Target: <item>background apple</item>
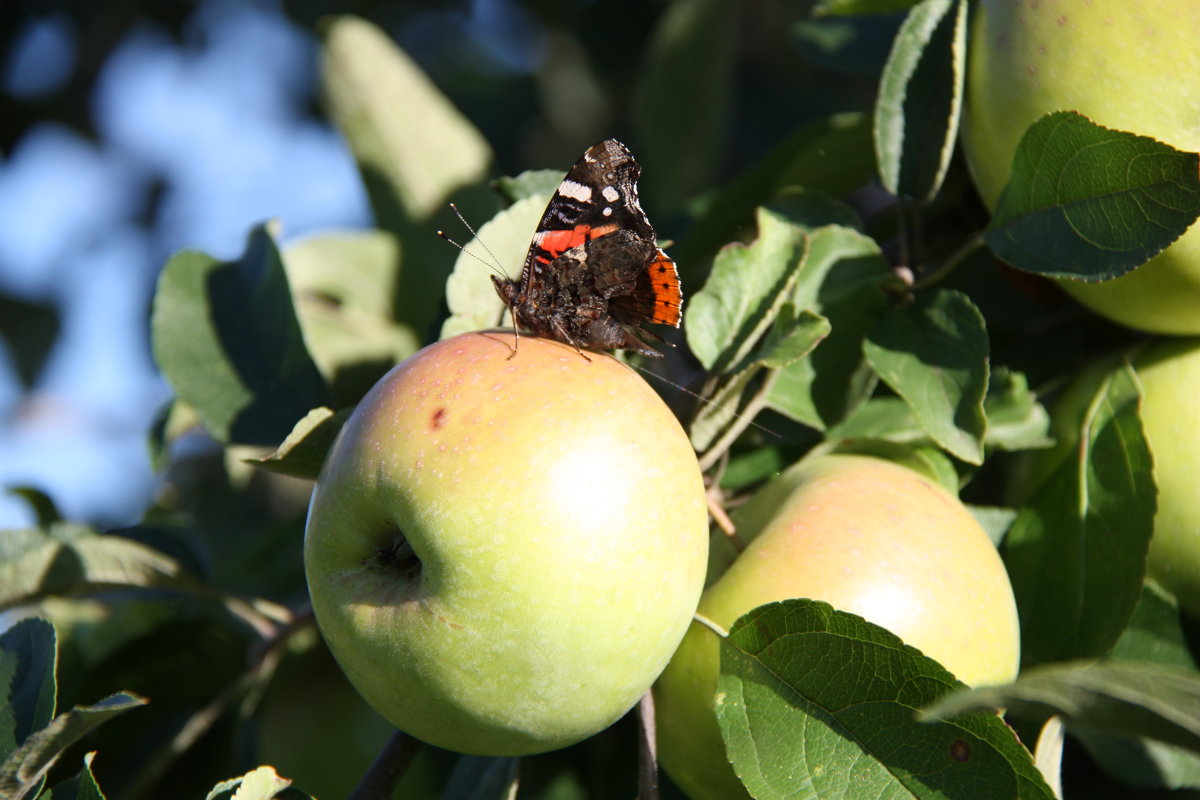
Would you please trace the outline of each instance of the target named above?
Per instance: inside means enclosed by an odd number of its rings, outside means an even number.
[[[865,456],[825,455],[802,461],[760,492],[735,515],[739,533],[751,543],[703,594],[698,612],[726,628],[747,611],[762,604],[790,598],[815,598],[881,625],[936,659],[969,685],[1004,683],[1016,676],[1019,658],[1019,630],[1014,600],[1005,569],[991,541],[961,501],[928,479],[896,464]],[[719,666],[717,636],[697,623],[692,627],[655,688],[660,759],[671,776],[694,800],[747,797],[728,762],[712,707]]]
[[[1182,338],[1154,341],[1135,354],[1132,363],[1143,389],[1141,412],[1144,432],[1154,458],[1154,476],[1158,494],[1153,536],[1149,547],[1147,573],[1175,596],[1189,613],[1200,617],[1200,495],[1195,486],[1200,469],[1200,338]],[[1080,421],[1102,379],[1124,356],[1097,361],[1080,373],[1055,402],[1052,412],[1056,448],[1030,455],[1013,480],[1014,502],[1022,502],[1042,483],[1062,460],[1075,452]]]
[[[1200,151],[1200,2],[1193,0],[1134,2],[1127,0],[1042,0],[1036,3],[1019,3],[1012,0],[982,0],[974,8],[968,59],[967,92],[961,136],[970,168],[984,201],[993,208],[1009,175],[1013,152],[1026,127],[1044,114],[1058,110],[1076,110],[1101,125],[1147,135],[1186,151]],[[1059,284],[1082,303],[1111,319],[1139,329],[1170,334],[1200,334],[1200,225],[1195,225],[1167,250],[1131,273],[1116,280],[1098,283],[1063,280]]]
[[[473,333],[428,346],[389,372],[358,405],[327,457],[311,501],[304,552],[310,594],[320,629],[346,675],[371,706],[404,732],[441,747],[471,754],[520,755],[563,747],[602,730],[628,710],[659,674],[686,630],[702,588],[707,557],[707,515],[703,483],[689,439],[658,395],[633,371],[606,355],[590,354],[590,362],[563,344],[523,336],[513,359],[511,333]]]

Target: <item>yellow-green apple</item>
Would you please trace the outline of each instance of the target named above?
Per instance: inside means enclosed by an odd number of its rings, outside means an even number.
[[[993,208],[1009,176],[1013,152],[1025,129],[1044,114],[1059,110],[1076,110],[1101,125],[1149,136],[1185,151],[1200,151],[1200,4],[1194,0],[1041,0],[1037,2],[982,0],[974,8],[968,55],[966,103],[961,132],[968,163],[984,201]],[[1063,288],[1088,307],[1109,318],[1138,329],[1169,334],[1200,334],[1200,225],[1195,225],[1163,252],[1126,276],[1101,283],[1061,280]]]
[[[393,369],[370,390],[345,424],[326,459],[312,496],[303,549],[309,589],[319,628],[348,679],[374,709],[406,733],[441,747],[477,755],[521,755],[564,747],[602,730],[626,712],[656,679],[688,627],[702,588],[707,557],[707,512],[702,478],[687,436],[662,400],[635,372],[606,355],[582,356],[568,345],[522,336],[514,358],[511,333],[471,333],[430,345]]]
[[[740,535],[750,539],[748,546],[704,592],[697,613],[727,629],[743,614],[760,605],[790,598],[814,598],[883,626],[932,657],[969,685],[1009,682],[1016,675],[1019,659],[1019,630],[1014,599],[1005,568],[985,532],[959,499],[922,475],[894,463],[859,455],[821,455],[799,462],[762,490],[734,515]],[[747,796],[727,760],[713,708],[719,668],[719,641],[712,631],[695,622],[655,687],[660,759],[670,776],[695,800],[743,798]]]
[[[1200,617],[1200,494],[1195,486],[1200,469],[1200,356],[1200,339],[1192,337],[1154,341],[1137,352],[1131,360],[1143,391],[1141,414],[1144,433],[1154,459],[1153,473],[1158,492],[1157,507],[1147,563],[1148,574],[1176,596],[1183,608]],[[1100,382],[1120,359],[1108,359],[1091,365],[1074,380],[1055,403],[1051,413],[1057,446],[1032,456],[1023,474],[1016,475],[1016,501],[1021,502],[1065,459],[1075,453],[1080,421]]]

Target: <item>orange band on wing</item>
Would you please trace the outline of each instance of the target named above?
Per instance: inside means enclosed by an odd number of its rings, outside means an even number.
[[[670,325],[678,327],[680,323],[682,298],[681,284],[676,266],[672,259],[659,249],[647,268],[654,297],[654,307],[650,322]]]
[[[616,231],[618,226],[614,224],[599,226],[580,225],[568,230],[545,230],[540,232],[535,236],[534,243],[536,247],[546,252],[552,261],[567,250],[580,245],[589,240],[595,239]]]

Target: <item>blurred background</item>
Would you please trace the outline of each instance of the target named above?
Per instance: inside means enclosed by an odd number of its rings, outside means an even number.
[[[670,116],[677,98],[638,84],[650,38],[670,36],[666,3],[514,0],[363,2],[241,0],[85,2],[81,0],[9,0],[0,9],[0,458],[0,487],[31,487],[48,494],[65,517],[105,527],[137,522],[157,490],[145,442],[149,427],[170,395],[150,356],[148,314],[155,278],[165,259],[180,249],[200,249],[222,259],[239,254],[251,225],[277,219],[285,243],[319,230],[368,227],[375,224],[351,155],[322,113],[317,81],[321,18],[337,13],[358,13],[384,28],[481,131],[495,152],[494,176],[543,167],[566,169],[586,146],[609,135],[623,138],[638,152],[636,114],[652,108]],[[808,19],[806,3],[740,3],[736,26],[719,32],[719,46],[692,67],[716,75],[704,97],[709,159],[674,184],[685,200],[754,160],[803,122],[837,111],[867,109],[898,15],[846,21]],[[32,524],[34,510],[18,497],[0,492],[0,528]],[[659,234],[669,237],[686,223],[679,198],[657,198]]]

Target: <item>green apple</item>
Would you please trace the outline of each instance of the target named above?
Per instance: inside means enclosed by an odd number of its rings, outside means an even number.
[[[381,379],[354,410],[328,454],[312,496],[303,552],[311,600],[320,630],[350,682],[373,708],[401,730],[439,747],[479,755],[522,755],[564,747],[600,731],[629,710],[657,677],[687,629],[703,586],[707,554],[707,513],[703,480],[687,436],[663,401],[635,372],[606,355],[582,356],[568,345],[522,336],[514,358],[511,333],[472,333],[439,342],[416,353]]]
[[[1014,599],[1005,569],[987,534],[957,498],[932,481],[904,467],[875,458],[853,455],[823,455],[800,461],[735,513],[739,534],[751,540],[746,548],[704,593],[697,612],[726,629],[743,614],[760,605],[790,598],[814,598],[883,626],[937,660],[968,685],[1005,683],[1016,676],[1019,659],[1019,629]],[[660,760],[670,775],[693,800],[747,797],[728,762],[712,706],[719,669],[719,641],[713,632],[695,622],[655,687]]]
[[[1200,338],[1165,339],[1147,345],[1131,359],[1143,391],[1141,414],[1144,433],[1154,460],[1154,477],[1158,492],[1153,534],[1149,547],[1147,570],[1149,575],[1176,596],[1183,608],[1200,617],[1200,493],[1196,488],[1196,477],[1200,472],[1200,352]],[[1051,415],[1058,446],[1032,456],[1023,473],[1015,476],[1017,503],[1025,500],[1065,458],[1076,452],[1079,424],[1100,382],[1119,359],[1101,360],[1082,372],[1055,403]]]
[[[1101,125],[1150,136],[1185,151],[1200,151],[1200,3],[1195,0],[1042,0],[1038,2],[982,0],[975,6],[969,45],[965,110],[961,130],[967,160],[984,201],[993,208],[1009,176],[1013,152],[1025,129],[1043,114],[1059,110],[1076,110]],[[1200,334],[1200,225],[1195,225],[1159,256],[1119,279],[1098,283],[1064,280],[1059,283],[1080,302],[1108,318],[1138,329],[1169,334]]]

